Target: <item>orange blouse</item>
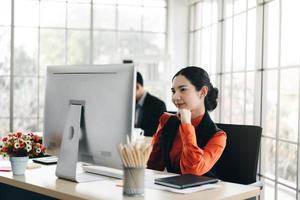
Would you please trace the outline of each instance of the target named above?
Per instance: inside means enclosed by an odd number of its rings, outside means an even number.
[[[172,147],[169,154],[171,165],[176,166],[180,166],[181,174],[191,174],[202,175],[208,172],[214,165],[220,157],[225,147],[226,143],[226,133],[223,131],[219,131],[207,142],[206,146],[202,149],[198,147],[196,137],[195,129],[202,120],[203,116],[200,116],[192,120],[192,124],[184,123],[180,124],[178,133],[175,137]],[[160,149],[159,139],[163,128],[166,123],[171,115],[167,113],[165,113],[161,116],[159,125],[157,130],[152,140],[153,149],[151,153],[147,164],[147,168],[152,169],[163,171],[165,169],[165,165],[163,159]]]

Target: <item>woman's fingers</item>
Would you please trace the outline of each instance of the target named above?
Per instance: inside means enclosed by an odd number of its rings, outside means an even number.
[[[191,111],[187,109],[179,109],[178,112],[179,119],[180,119],[182,123],[191,123]]]

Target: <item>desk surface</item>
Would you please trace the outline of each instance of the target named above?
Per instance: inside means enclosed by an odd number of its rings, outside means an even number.
[[[215,189],[197,192],[189,194],[177,194],[166,191],[157,190],[146,187],[144,196],[135,198],[123,196],[122,192],[122,187],[116,186],[116,183],[120,181],[116,179],[105,180],[85,183],[76,183],[57,178],[55,174],[56,165],[47,166],[43,165],[41,168],[26,170],[25,176],[13,176],[11,172],[0,172],[0,183],[2,183],[34,192],[56,198],[61,199],[139,199],[147,199],[152,200],[167,199],[178,200],[182,199],[186,200],[203,199],[222,199],[231,200],[244,199],[256,196],[258,196],[260,191],[258,187],[237,184],[225,182],[220,182],[221,187]],[[146,173],[155,175],[163,172],[159,172],[150,170]]]

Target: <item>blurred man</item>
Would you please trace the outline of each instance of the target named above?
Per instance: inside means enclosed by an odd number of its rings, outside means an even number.
[[[153,135],[156,131],[159,121],[160,116],[166,111],[166,107],[164,102],[158,98],[152,95],[144,89],[143,84],[143,78],[141,74],[142,73],[137,72],[136,93],[136,99],[135,120],[135,128],[140,128],[144,130],[144,135],[147,136],[153,136]]]

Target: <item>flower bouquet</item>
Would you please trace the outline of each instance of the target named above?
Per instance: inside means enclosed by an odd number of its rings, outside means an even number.
[[[20,175],[24,174],[27,165],[28,157],[34,157],[43,155],[45,152],[45,147],[39,142],[41,141],[40,137],[32,133],[28,133],[16,132],[0,138],[0,154],[4,157],[9,156],[10,158],[12,168],[14,175]]]
[[[10,134],[1,138],[0,143],[0,154],[2,154],[5,158],[8,154],[8,156],[15,157],[22,157],[27,156],[34,157],[42,155],[45,153],[45,147],[39,142],[41,141],[40,137],[32,133],[27,133],[27,134],[20,132],[15,132],[17,133]]]

